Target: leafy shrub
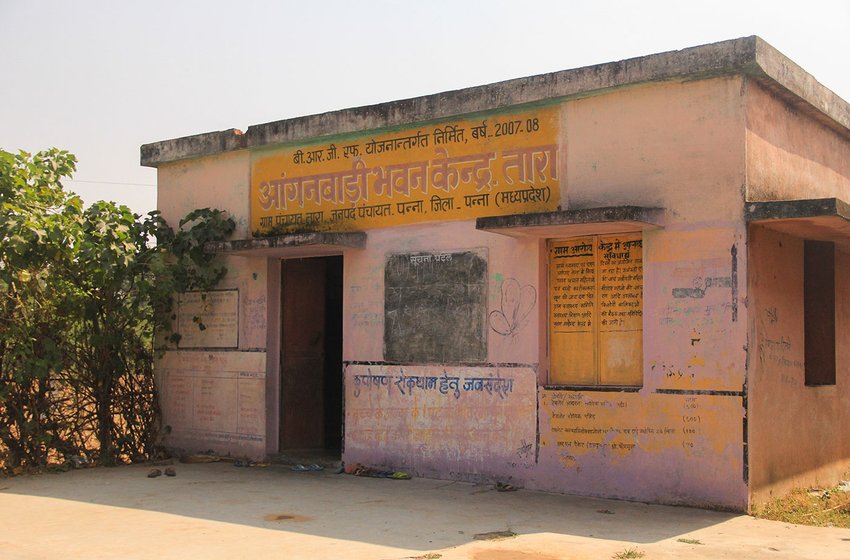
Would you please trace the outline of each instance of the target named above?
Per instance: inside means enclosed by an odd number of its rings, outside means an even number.
[[[112,202],[98,202],[84,209],[80,198],[64,190],[60,180],[74,172],[76,160],[69,152],[52,149],[33,155],[23,152],[13,154],[0,150],[0,454],[6,469],[39,468],[51,461],[84,460],[107,464],[150,456],[157,436],[158,409],[152,369],[155,332],[171,333],[173,294],[193,289],[210,289],[227,273],[204,248],[205,243],[228,238],[236,224],[220,210],[200,209],[192,212],[173,230],[156,211],[143,218]]]

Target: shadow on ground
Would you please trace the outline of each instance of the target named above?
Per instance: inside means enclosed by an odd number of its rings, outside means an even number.
[[[101,468],[0,480],[0,504],[4,494],[75,501],[119,508],[130,508],[268,529],[417,550],[432,550],[458,546],[472,541],[478,535],[506,530],[519,534],[550,533],[637,543],[650,543],[679,536],[727,521],[735,515],[681,507],[662,506],[523,491],[497,492],[490,486],[425,479],[399,480],[365,478],[321,472],[294,472],[279,464],[264,468],[237,468],[228,463],[183,465],[175,463],[176,477],[146,478],[150,467],[141,465],[105,469]]]

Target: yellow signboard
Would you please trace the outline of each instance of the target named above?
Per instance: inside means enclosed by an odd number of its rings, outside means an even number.
[[[306,231],[365,229],[429,221],[469,219],[474,217],[551,211],[558,208],[560,195],[559,184],[558,108],[546,108],[522,113],[490,116],[472,120],[460,120],[333,143],[296,146],[257,156],[252,165],[251,192],[251,229],[260,234]]]
[[[641,385],[643,375],[642,350],[643,271],[642,260],[642,237],[639,232],[608,236],[593,236],[551,241],[549,247],[550,327],[551,365],[550,382],[558,384]]]

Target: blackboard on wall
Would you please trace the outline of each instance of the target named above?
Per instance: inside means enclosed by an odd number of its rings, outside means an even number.
[[[387,258],[385,267],[384,352],[386,361],[409,363],[452,363],[485,362],[487,357],[486,334],[486,306],[487,266],[486,251],[482,249],[477,251],[391,254]]]

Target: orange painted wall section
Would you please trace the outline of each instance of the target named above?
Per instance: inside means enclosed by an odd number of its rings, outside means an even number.
[[[326,231],[360,230],[416,223],[468,219],[475,217],[556,210],[560,201],[559,177],[560,159],[558,110],[548,107],[423,125],[409,129],[341,137],[331,142],[297,145],[257,154],[252,162],[251,185],[251,226],[253,231],[278,232],[311,230]]]
[[[643,288],[642,237],[639,233],[570,238],[548,241],[549,299],[550,383],[573,384],[628,385],[639,386],[643,380]]]
[[[741,450],[741,421],[743,410],[741,399],[722,396],[639,393],[599,393],[594,391],[541,389],[539,397],[541,426],[539,476],[541,488],[552,490],[567,487],[572,492],[630,499],[650,499],[662,503],[742,507],[743,471],[744,466]]]

